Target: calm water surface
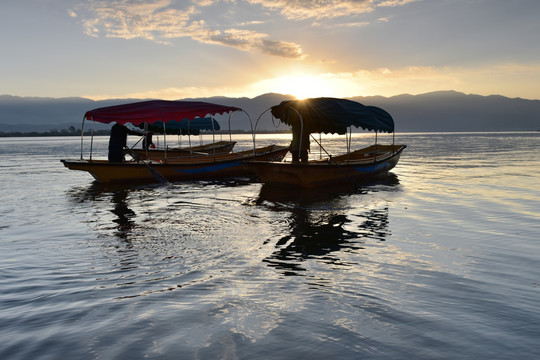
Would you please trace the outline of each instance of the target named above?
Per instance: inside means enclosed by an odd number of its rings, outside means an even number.
[[[540,133],[504,133],[500,134],[400,134],[395,141],[408,145],[399,164],[387,178],[351,189],[310,191],[277,191],[249,181],[196,182],[111,188],[94,183],[89,174],[65,169],[58,159],[80,157],[79,138],[0,138],[0,251],[0,359],[329,359],[540,359]],[[279,135],[260,136],[260,143],[288,144],[288,139]],[[96,138],[94,145],[97,156],[106,156],[107,138]],[[250,148],[250,138],[238,137],[238,148]],[[332,138],[324,140],[331,149],[344,144]]]

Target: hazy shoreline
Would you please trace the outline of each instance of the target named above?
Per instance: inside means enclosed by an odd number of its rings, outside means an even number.
[[[47,137],[70,136],[81,136],[81,132],[79,129],[78,132],[57,131],[41,132],[0,132],[0,137]],[[231,131],[218,131],[214,134],[250,134],[250,131],[238,130],[233,130]],[[289,133],[291,130],[276,131],[262,130],[256,132],[259,134],[276,134]],[[108,136],[111,132],[108,130],[98,130],[93,132],[93,136]],[[83,136],[92,136],[92,131],[85,131]],[[205,135],[212,134],[211,132],[205,132],[200,135]],[[198,136],[197,134],[192,136]]]
[[[420,132],[416,131],[399,131],[395,134],[433,134],[431,135],[440,134],[498,134],[496,133],[504,134],[517,133],[515,134],[534,133],[538,133],[540,130],[521,130],[517,131],[507,130],[496,131],[488,130],[480,130],[476,131],[424,131]],[[14,132],[10,133],[4,132],[0,132],[0,138],[27,137],[81,137],[80,132],[76,134],[57,132],[46,132],[42,133],[38,132],[29,132],[25,133],[21,132]],[[260,131],[257,131],[257,134],[285,134],[290,132],[290,130],[278,131],[271,131],[264,130]],[[109,130],[100,130],[94,132],[93,136],[107,136],[110,134]],[[235,130],[230,132],[232,134],[250,134],[250,131]],[[89,131],[84,133],[84,136],[90,136],[93,134]],[[229,132],[216,132],[216,134],[229,134]],[[204,133],[203,135],[210,135],[213,133]],[[198,136],[197,134],[192,136]]]

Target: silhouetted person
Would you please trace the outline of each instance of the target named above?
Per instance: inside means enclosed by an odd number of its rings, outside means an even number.
[[[109,144],[108,151],[108,160],[111,162],[120,162],[124,161],[124,149],[127,144],[127,134],[136,135],[143,135],[140,133],[129,129],[123,125],[117,123],[111,128]]]
[[[152,139],[153,133],[150,131],[148,131],[144,137],[142,141],[142,147],[145,151],[146,150],[150,148],[154,148],[155,146],[152,141]]]
[[[296,126],[293,123],[292,130],[292,135],[293,137],[289,149],[292,155],[292,161],[296,163],[300,161],[305,164],[308,160],[308,151],[310,148],[310,132],[305,125],[301,132],[300,125]]]

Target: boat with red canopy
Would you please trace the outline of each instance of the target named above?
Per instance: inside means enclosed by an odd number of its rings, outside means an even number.
[[[287,152],[287,147],[272,145],[260,148],[255,148],[255,142],[252,150],[233,153],[204,155],[195,157],[155,160],[134,159],[129,161],[117,162],[92,159],[92,153],[93,135],[91,142],[89,159],[84,159],[83,143],[83,136],[81,136],[81,155],[79,160],[60,160],[66,167],[72,170],[79,170],[89,172],[97,181],[107,183],[123,183],[212,179],[227,177],[239,177],[252,175],[251,170],[243,163],[248,160],[281,160]],[[84,134],[84,120],[109,124],[115,122],[122,125],[129,123],[135,125],[163,123],[165,133],[167,122],[192,121],[197,118],[201,118],[229,113],[229,121],[232,113],[243,110],[236,107],[196,101],[182,101],[151,100],[95,109],[86,112],[83,119],[82,134]]]
[[[378,107],[364,105],[347,99],[325,98],[314,98],[310,99],[285,101],[268,109],[274,117],[293,128],[293,143],[298,142],[295,147],[291,144],[293,155],[293,162],[271,161],[250,161],[249,165],[257,175],[260,181],[266,184],[292,187],[313,188],[331,185],[348,184],[356,184],[360,182],[382,176],[397,165],[400,156],[406,145],[394,145],[394,121],[390,114]],[[334,156],[327,151],[312,134],[321,133],[346,135],[347,152]],[[362,128],[366,130],[375,131],[375,144],[358,150],[351,151],[352,126]],[[317,159],[307,159],[307,151],[310,137],[316,142],[328,156]],[[386,132],[392,134],[392,144],[388,145],[377,144],[377,132]]]

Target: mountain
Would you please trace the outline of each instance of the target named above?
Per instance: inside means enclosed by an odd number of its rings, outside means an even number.
[[[380,107],[388,111],[394,118],[397,132],[476,131],[521,131],[540,130],[540,100],[529,100],[517,98],[509,98],[497,95],[485,96],[466,94],[453,91],[442,91],[416,95],[401,95],[390,97],[375,96],[350,98],[361,103]],[[31,131],[41,132],[66,129],[72,126],[79,129],[82,123],[82,117],[86,111],[95,108],[137,101],[141,99],[117,99],[98,101],[82,98],[43,98],[2,95],[0,99],[0,132]],[[246,113],[235,113],[231,118],[231,130],[251,130],[250,119],[254,126],[258,120],[256,130],[283,130],[288,128],[283,125],[276,127],[278,123],[272,121],[272,117],[267,113],[259,119],[260,114],[284,100],[292,99],[292,96],[272,93],[267,93],[254,98],[240,98],[218,97],[183,99],[187,100],[203,101],[235,106],[243,109]],[[229,115],[217,117],[223,129],[228,129]],[[106,128],[110,125],[97,124],[96,129]],[[91,125],[87,123],[84,128],[88,130]]]
[[[87,110],[98,107],[119,104],[126,101],[120,100],[109,100],[96,102],[90,99],[77,97],[61,98],[21,97],[6,95],[0,96],[0,132],[30,131],[45,132],[45,131],[68,129],[71,125],[80,130],[84,114]]]
[[[369,105],[378,106],[388,111],[393,116],[396,126],[396,131],[415,132],[427,132],[442,131],[446,132],[481,131],[519,131],[540,130],[540,100],[529,100],[518,98],[509,98],[497,95],[487,96],[469,95],[453,91],[441,91],[418,95],[401,95],[388,98],[380,97],[355,97],[351,99]]]

